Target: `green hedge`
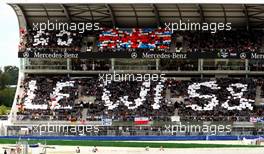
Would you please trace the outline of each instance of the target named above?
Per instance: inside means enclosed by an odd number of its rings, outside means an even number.
[[[188,143],[159,143],[133,142],[113,141],[90,141],[92,140],[84,141],[62,140],[45,140],[47,141],[41,140],[30,140],[28,141],[30,144],[43,143],[41,144],[53,145],[72,146],[95,146],[114,147],[144,147],[148,146],[152,148],[160,148],[158,147],[162,146],[165,148],[235,148],[254,147],[259,147],[261,146],[249,145],[240,145],[220,144],[208,144]],[[14,139],[0,139],[0,144],[14,144],[18,141]]]

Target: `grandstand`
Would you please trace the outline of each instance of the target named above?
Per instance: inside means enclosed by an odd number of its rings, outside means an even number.
[[[21,64],[18,87],[9,119],[10,123],[2,134],[7,135],[46,135],[59,136],[63,135],[112,136],[176,136],[205,136],[210,135],[223,136],[246,136],[263,135],[264,87],[263,17],[264,6],[248,4],[127,4],[10,4],[18,16],[20,28],[19,56]],[[73,127],[77,125],[91,125],[90,130],[83,133],[75,132],[64,132],[64,127],[55,132],[43,131],[40,126],[36,133],[33,127],[47,124]],[[205,30],[182,30],[172,31],[168,28],[166,23],[177,23],[181,21],[212,26],[215,31]],[[169,132],[166,126],[187,125],[223,125],[223,131],[216,131],[216,127],[210,132],[204,132],[197,128],[193,131],[188,130],[176,132],[172,128]],[[63,23],[72,24],[61,30],[55,29],[57,23]],[[219,27],[219,23],[233,28],[224,30]],[[113,78],[122,76],[123,81],[117,81]],[[42,31],[44,23],[47,24]]]

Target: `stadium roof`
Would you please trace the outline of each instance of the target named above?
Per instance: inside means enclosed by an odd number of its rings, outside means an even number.
[[[180,19],[186,22],[190,19],[190,22],[224,22],[222,23],[232,22],[232,27],[247,28],[245,27],[256,28],[263,28],[264,24],[264,5],[260,4],[10,4],[15,11],[19,19],[20,27],[26,27],[24,26],[32,27],[32,22],[47,22],[47,20],[53,21],[74,22],[99,22],[101,25],[111,27],[156,27],[163,24],[165,22],[179,22]]]

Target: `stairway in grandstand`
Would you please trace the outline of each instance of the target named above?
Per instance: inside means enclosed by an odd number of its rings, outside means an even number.
[[[255,99],[256,105],[261,105],[259,104],[264,103],[264,99],[262,95],[261,97],[262,91],[261,90],[261,86],[257,86],[256,89],[256,98]]]
[[[178,99],[176,98],[172,98],[172,94],[169,88],[166,89],[166,94],[165,99],[170,102],[172,102],[172,104],[176,103]],[[174,114],[176,116],[178,116],[178,111],[179,110],[175,109]]]
[[[170,49],[174,50],[172,51],[175,52],[176,48],[176,40],[172,40],[170,47]]]
[[[82,119],[80,120],[86,120],[87,116],[88,110],[87,108],[84,108],[82,112]]]
[[[164,97],[168,100],[170,100],[171,96],[171,92],[169,88],[167,88],[166,91],[166,97]]]
[[[263,51],[264,53],[264,36],[262,36],[262,41],[261,39],[262,44],[261,42],[262,46],[260,49],[262,53]]]
[[[24,76],[19,76],[18,79],[17,87],[14,100],[13,101],[12,107],[11,110],[9,117],[9,120],[14,121],[17,119],[17,111],[18,113],[17,103],[19,103],[20,102],[25,90],[23,86],[22,88],[22,83],[24,79]],[[18,95],[20,99],[16,99],[18,98]]]

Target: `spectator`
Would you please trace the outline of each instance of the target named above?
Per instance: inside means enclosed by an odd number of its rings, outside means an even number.
[[[98,149],[95,145],[92,150],[93,154],[94,153],[98,152]]]
[[[78,147],[77,146],[76,153],[80,153],[80,148]]]

